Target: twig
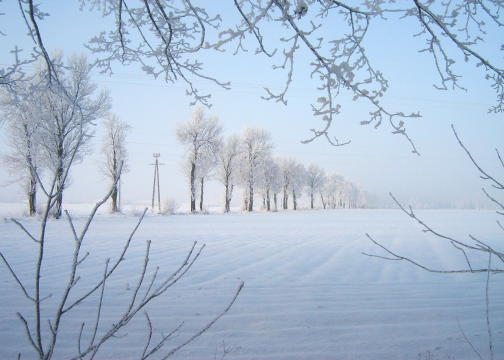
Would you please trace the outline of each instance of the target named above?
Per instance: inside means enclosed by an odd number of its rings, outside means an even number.
[[[21,313],[18,312],[17,314],[19,319],[20,319],[24,326],[25,330],[26,333],[32,347],[36,350],[39,355],[40,358],[42,358],[44,354],[43,353],[43,352],[37,345],[34,340],[30,331],[29,326],[27,320],[23,317]]]
[[[238,297],[244,286],[244,282],[242,281],[239,286],[236,292],[231,301],[225,309],[217,316],[203,328],[187,340],[181,344],[170,351],[166,356],[162,357],[162,360],[165,360],[171,356],[179,350],[190,343],[196,339],[213,326],[213,324],[219,320],[223,316],[228,312]]]
[[[480,360],[484,360],[483,359],[481,355],[470,340],[469,340],[461,326],[459,319],[457,317],[457,323],[461,333],[463,336],[465,340],[470,346],[475,354],[477,355]]]
[[[3,253],[0,252],[0,256],[7,267],[12,276],[18,284],[25,296],[30,300],[34,302],[36,301],[28,292],[25,287],[22,283],[13,269],[10,265],[6,258],[4,257]]]
[[[36,243],[40,243],[40,241],[33,236],[20,222],[13,218],[11,218],[12,223],[13,222],[23,230],[30,238],[32,240]]]
[[[394,257],[392,258],[385,257],[378,255],[371,254],[363,252],[361,253],[366,256],[379,258],[387,260],[392,260],[405,261],[410,263],[429,272],[438,273],[450,274],[451,273],[486,273],[490,272],[495,273],[504,273],[504,269],[493,268],[471,269],[443,270],[439,270],[430,268],[419,263],[407,257],[402,256],[395,253],[390,250],[383,245],[376,241],[367,233],[365,235],[376,245],[384,250],[388,253]]]
[[[124,246],[121,254],[118,259],[109,271],[107,275],[107,278],[112,274],[120,263],[124,260],[124,256],[130,244],[132,239],[141,223],[148,209],[149,208],[145,208],[136,225],[132,231]],[[79,304],[96,291],[102,284],[103,279],[91,289],[75,301],[70,305],[63,309],[62,313],[66,313]]]
[[[504,185],[500,182],[494,177],[490,175],[482,168],[480,166],[476,160],[474,158],[470,152],[460,139],[457,133],[453,124],[452,123],[451,127],[454,134],[459,144],[465,152],[471,161],[478,170],[482,175],[483,180],[489,180],[495,184],[491,185],[497,189],[504,190]]]
[[[110,260],[111,259],[107,258],[104,271],[101,289],[96,317],[95,325],[93,330],[93,334],[90,343],[91,347],[94,343],[96,336],[98,330],[101,312],[103,304],[103,299],[106,281],[106,279],[108,267]]]
[[[143,353],[142,356],[141,360],[144,360],[149,358],[149,357],[157,352],[163,347],[167,340],[171,338],[175,333],[179,331],[182,326],[183,326],[184,322],[182,322],[174,329],[169,333],[167,335],[163,335],[161,340],[159,341],[157,345],[153,347],[150,351],[146,353],[147,350],[149,345],[150,339],[150,337],[152,333],[152,325],[148,316],[147,313],[145,313],[147,317],[149,328],[149,340],[147,343]]]

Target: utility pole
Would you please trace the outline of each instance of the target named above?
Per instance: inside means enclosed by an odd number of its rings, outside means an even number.
[[[150,164],[150,165],[154,165],[154,176],[153,185],[152,200],[151,211],[154,211],[155,201],[156,187],[156,183],[157,185],[157,190],[158,210],[160,214],[161,212],[160,193],[159,172],[159,165],[164,165],[163,163],[159,163],[158,158],[160,157],[160,153],[154,153],[153,156],[155,160],[154,164]]]

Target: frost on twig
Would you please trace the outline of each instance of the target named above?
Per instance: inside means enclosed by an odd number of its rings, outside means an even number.
[[[215,78],[204,73],[202,62],[196,59],[194,55],[204,49],[208,29],[217,29],[220,25],[221,20],[219,15],[211,16],[206,9],[196,6],[189,0],[170,2],[162,0],[133,2],[124,0],[113,1],[81,0],[81,6],[87,5],[93,8],[100,8],[103,15],[112,18],[116,25],[114,30],[108,32],[102,31],[90,40],[87,47],[99,56],[96,64],[102,73],[112,74],[113,63],[118,61],[124,64],[138,63],[144,72],[156,78],[161,77],[167,82],[174,83],[180,81],[186,85],[187,94],[193,98],[193,103],[199,103],[210,106],[210,94],[201,94],[195,85],[195,80],[206,80],[224,88],[229,88],[229,83],[220,81]]]
[[[386,108],[381,103],[390,85],[380,70],[376,69],[366,51],[365,44],[371,24],[380,20],[394,21],[390,17],[415,18],[422,30],[416,35],[426,38],[428,47],[419,51],[429,52],[434,60],[441,84],[438,89],[462,88],[459,75],[455,74],[453,67],[454,59],[475,60],[477,66],[483,66],[485,76],[497,93],[497,105],[491,111],[502,111],[503,97],[503,70],[474,50],[473,46],[485,39],[488,26],[484,21],[488,18],[495,26],[502,26],[502,2],[492,1],[487,3],[458,1],[441,3],[436,1],[375,2],[363,2],[359,4],[336,0],[318,1],[310,0],[302,1],[274,0],[258,2],[249,0],[234,2],[244,20],[240,24],[221,31],[219,40],[209,45],[215,49],[222,50],[227,44],[236,43],[236,51],[246,50],[243,45],[248,34],[256,34],[261,28],[276,23],[283,25],[279,36],[256,37],[258,45],[256,52],[271,56],[276,51],[274,59],[281,59],[273,68],[286,73],[285,85],[278,93],[266,87],[265,99],[287,104],[288,92],[294,77],[296,59],[303,57],[298,54],[302,48],[311,55],[311,76],[319,82],[318,90],[322,94],[312,106],[313,114],[321,118],[324,125],[319,129],[311,129],[312,136],[302,142],[307,143],[321,137],[327,139],[332,145],[339,146],[349,144],[348,140],[342,141],[328,133],[340,110],[337,98],[343,92],[347,92],[356,100],[364,100],[373,108],[368,119],[360,121],[362,125],[381,126],[383,122],[387,122],[393,134],[401,135],[409,142],[412,152],[418,154],[416,147],[406,131],[405,121],[420,117],[417,111],[409,113]],[[274,44],[273,50],[265,50],[265,43]],[[338,24],[338,30],[334,30],[334,24]]]
[[[322,126],[303,142],[309,142],[323,137],[336,147],[348,143],[344,135],[332,136],[329,131],[340,110],[337,98],[344,91],[356,100],[361,100],[372,108],[368,117],[360,122],[378,127],[385,122],[393,134],[401,135],[410,145],[412,153],[419,153],[406,130],[406,121],[420,117],[419,112],[390,109],[381,103],[390,87],[386,77],[374,64],[374,59],[366,52],[366,43],[374,24],[380,21],[394,22],[395,27],[403,19],[410,19],[411,32],[425,41],[425,46],[417,50],[431,56],[438,80],[434,80],[436,89],[464,89],[461,70],[455,68],[456,63],[467,62],[478,68],[496,94],[496,103],[488,110],[495,113],[504,111],[504,70],[492,53],[483,54],[480,45],[484,41],[495,53],[502,50],[501,43],[496,43],[492,33],[504,26],[504,4],[501,0],[471,1],[456,0],[452,1],[428,0],[389,1],[297,0],[233,0],[234,16],[228,11],[225,19],[213,9],[211,2],[198,6],[190,0],[118,0],[80,0],[81,8],[87,7],[98,11],[111,22],[110,30],[103,29],[88,42],[87,47],[98,56],[96,65],[104,73],[112,74],[114,63],[138,64],[145,73],[171,83],[182,82],[193,102],[210,106],[210,94],[199,92],[195,82],[202,80],[228,89],[230,84],[207,73],[198,57],[208,50],[225,51],[230,47],[234,53],[246,52],[251,40],[256,45],[255,54],[263,54],[272,60],[276,69],[285,73],[285,85],[277,92],[267,86],[264,98],[285,104],[296,71],[295,64],[305,58],[301,51],[309,53],[308,64],[311,68],[311,77],[318,83],[317,90],[320,94],[312,105],[313,115],[322,119]],[[30,60],[42,58],[46,64],[49,80],[57,79],[57,70],[46,50],[39,22],[46,21],[47,15],[33,0],[18,0],[21,13],[34,45]],[[20,73],[23,60],[15,60],[13,65],[0,69],[0,84],[10,84]],[[18,59],[18,49],[13,52]]]

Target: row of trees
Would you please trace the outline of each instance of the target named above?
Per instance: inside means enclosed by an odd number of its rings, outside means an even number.
[[[312,164],[306,167],[295,159],[274,157],[272,151],[274,147],[270,134],[262,128],[246,127],[241,134],[224,137],[217,117],[208,116],[202,108],[196,108],[190,118],[176,127],[177,140],[187,148],[183,167],[189,180],[190,196],[190,212],[197,211],[197,198],[199,194],[199,210],[203,210],[205,182],[210,178],[215,178],[224,185],[224,211],[229,213],[234,188],[241,187],[243,194],[243,210],[254,211],[254,200],[258,195],[262,200],[262,207],[268,211],[289,208],[289,198],[295,211],[298,207],[299,198],[306,193],[310,199],[310,208],[314,208],[318,197],[323,208],[350,207],[365,207],[365,193],[353,184],[346,182],[342,176],[334,174],[329,175],[319,166]]]
[[[107,117],[104,122],[105,134],[102,146],[104,157],[101,168],[105,176],[110,179],[113,186],[111,197],[113,213],[118,211],[118,190],[116,182],[127,156],[125,139],[129,126],[114,115],[109,113],[110,107],[110,97],[106,91],[97,92],[97,88],[90,78],[91,67],[84,56],[71,56],[66,64],[61,55],[54,60],[59,83],[47,86],[47,70],[42,68],[35,71],[30,81],[19,85],[15,91],[4,91],[0,93],[0,108],[7,123],[7,140],[12,151],[4,156],[4,162],[25,188],[28,201],[28,211],[30,215],[35,215],[37,207],[37,194],[39,187],[46,196],[55,193],[52,215],[56,218],[61,218],[64,191],[69,184],[69,173],[72,165],[81,161],[90,153],[90,141],[94,134],[95,121],[100,118]],[[123,166],[122,171],[127,171],[127,166]],[[42,179],[51,179],[45,184]]]
[[[6,121],[11,152],[4,156],[4,161],[18,177],[19,182],[25,187],[29,215],[35,215],[37,207],[37,194],[39,187],[45,194],[56,193],[52,214],[56,219],[61,217],[64,191],[69,184],[69,173],[72,165],[81,161],[90,151],[90,141],[94,134],[94,122],[101,117],[107,117],[103,123],[105,132],[102,144],[103,161],[100,168],[113,186],[110,199],[112,212],[119,212],[117,180],[122,172],[128,172],[127,151],[125,141],[130,126],[113,114],[108,113],[111,107],[108,92],[96,93],[96,85],[91,82],[90,75],[91,68],[83,56],[72,56],[65,65],[62,57],[58,57],[59,82],[65,86],[40,87],[47,75],[44,69],[37,70],[33,79],[15,92],[5,91],[1,93],[0,107]],[[199,196],[199,210],[203,210],[205,184],[208,179],[216,179],[224,185],[224,211],[229,213],[234,190],[239,186],[243,193],[243,210],[254,211],[254,199],[260,197],[265,210],[289,209],[289,199],[293,209],[297,209],[299,198],[306,193],[309,197],[312,210],[316,205],[316,198],[320,199],[319,207],[328,208],[365,206],[365,193],[336,174],[329,175],[319,166],[312,164],[306,168],[295,159],[274,157],[272,151],[274,147],[269,133],[265,130],[251,127],[244,129],[241,134],[224,137],[217,117],[208,116],[200,106],[194,110],[190,119],[178,126],[176,132],[178,140],[186,146],[185,170],[189,179],[191,212],[196,211]],[[41,178],[54,179],[45,186]]]

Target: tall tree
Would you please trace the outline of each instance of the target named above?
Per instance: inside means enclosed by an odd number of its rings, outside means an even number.
[[[241,150],[243,162],[243,179],[245,191],[245,195],[247,207],[246,210],[250,212],[253,211],[254,203],[254,191],[257,181],[260,176],[259,171],[261,164],[270,156],[273,146],[270,134],[263,129],[249,127],[244,129],[241,135]]]
[[[292,193],[293,209],[297,211],[299,197],[302,195],[304,186],[306,185],[306,171],[304,165],[296,161],[294,166],[292,170],[292,176],[290,184],[290,189]]]
[[[335,174],[330,174],[327,178],[327,180],[324,186],[320,191],[321,199],[324,205],[324,208],[328,207],[333,209],[341,205],[341,195],[343,191],[344,184],[345,182],[343,177],[339,175]]]
[[[42,147],[44,160],[54,176],[57,193],[53,214],[54,218],[60,218],[62,213],[63,193],[66,188],[70,169],[73,164],[82,160],[89,150],[88,146],[93,134],[94,121],[105,115],[111,106],[108,93],[104,91],[93,97],[97,87],[91,80],[91,68],[85,56],[70,56],[68,63],[64,65],[61,57],[57,59],[58,67],[54,68],[58,77],[58,82],[48,86],[42,93],[41,126],[41,134],[43,138]],[[47,78],[47,74],[41,73],[38,75]]]
[[[186,146],[187,152],[188,171],[190,190],[190,208],[191,212],[196,211],[196,180],[198,163],[202,157],[211,154],[215,154],[218,150],[221,139],[222,128],[218,122],[218,117],[208,117],[200,106],[193,110],[192,116],[186,122],[178,124],[176,131],[176,135],[179,142]]]
[[[308,168],[306,172],[306,181],[308,188],[308,193],[310,197],[310,209],[314,209],[315,196],[323,187],[325,183],[326,179],[325,171],[321,168],[315,164],[311,164]]]
[[[275,203],[275,211],[276,209],[276,195],[279,190],[281,186],[280,180],[280,169],[277,163],[271,158],[267,158],[263,163],[261,171],[262,170],[263,175],[262,178],[262,186],[264,194],[265,200],[265,207],[267,211],[271,211],[271,200],[272,195]]]
[[[102,165],[102,169],[105,175],[111,182],[112,188],[111,197],[111,212],[115,213],[120,211],[120,205],[118,201],[119,193],[119,184],[118,180],[121,175],[128,171],[128,153],[126,147],[126,136],[131,127],[125,122],[119,119],[117,115],[113,114],[109,114],[103,124],[105,132],[102,145],[102,149],[105,159]],[[121,165],[122,163],[122,169],[120,174]]]
[[[49,187],[41,186],[47,196],[52,186],[56,190],[51,209],[55,218],[61,217],[64,190],[68,184],[68,178],[71,166],[75,163],[81,161],[88,151],[88,145],[93,133],[94,121],[103,116],[109,110],[109,98],[107,92],[102,92],[94,97],[96,85],[92,83],[90,78],[91,66],[87,63],[86,56],[71,56],[66,64],[60,54],[52,59],[53,69],[59,81],[49,81],[48,70],[40,67],[30,76],[30,82],[16,88],[15,92],[11,91],[7,106],[17,109],[17,118],[15,126],[23,137],[28,150],[25,155],[25,164],[29,166],[30,180],[30,212],[34,212],[35,206],[36,182],[42,178],[37,174],[41,165],[51,173],[53,181]],[[42,141],[35,141],[35,129],[38,137]],[[37,160],[35,156],[34,145],[36,146]]]
[[[293,177],[296,164],[296,161],[292,158],[285,159],[280,159],[279,162],[281,176],[282,192],[282,207],[284,210],[288,209],[288,204],[289,194],[291,186],[292,178]]]
[[[237,135],[229,136],[219,150],[218,157],[218,170],[217,175],[219,180],[221,181],[225,188],[224,205],[224,212],[230,212],[230,206],[233,190],[237,179],[239,167],[240,145],[240,139]]]
[[[198,160],[196,170],[196,178],[199,183],[199,210],[203,212],[204,206],[204,189],[206,181],[212,176],[214,171],[217,164],[217,154],[218,150],[216,150],[202,154]],[[221,146],[217,145],[218,149]]]
[[[10,169],[13,174],[17,174],[16,182],[20,182],[26,195],[28,206],[28,214],[32,215],[36,214],[37,208],[37,185],[38,181],[37,176],[41,171],[40,165],[40,141],[41,143],[39,120],[39,112],[36,104],[39,99],[35,94],[28,99],[23,99],[17,98],[11,93],[5,92],[1,95],[0,105],[3,115],[7,122],[7,140],[11,150],[3,156],[3,161],[6,167]],[[25,88],[22,93],[18,93],[17,97],[22,96],[26,96],[27,92]]]

